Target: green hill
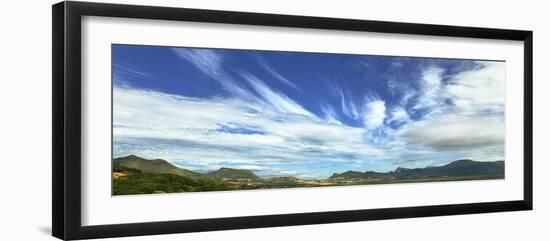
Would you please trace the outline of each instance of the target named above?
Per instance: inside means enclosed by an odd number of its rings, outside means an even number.
[[[235,190],[232,186],[218,181],[212,178],[206,177],[201,174],[177,167],[161,159],[150,160],[132,155],[123,157],[113,159],[113,173],[119,174],[113,177],[113,195],[145,194],[160,193],[189,192],[212,191]]]
[[[185,169],[177,167],[171,164],[165,160],[159,159],[148,160],[134,155],[129,156],[121,157],[114,159],[114,165],[127,168],[138,170],[144,173],[163,174],[173,174],[187,177],[194,178],[202,176],[202,174]]]
[[[290,183],[302,181],[299,178],[291,176],[274,176],[276,177],[271,177],[263,179],[267,182],[285,182]]]
[[[207,173],[206,176],[219,180],[256,180],[260,179],[259,177],[255,175],[252,171],[248,170],[240,169],[227,168],[223,167],[215,171]]]
[[[117,179],[113,179],[113,195],[147,194],[158,193],[196,192],[207,191],[215,191],[234,190],[233,186],[208,178],[194,178],[173,174],[164,174],[144,173],[137,171],[139,172],[128,173],[128,175]]]

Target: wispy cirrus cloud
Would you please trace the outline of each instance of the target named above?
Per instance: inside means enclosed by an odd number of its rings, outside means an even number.
[[[271,88],[254,75],[246,71],[241,71],[240,75],[244,81],[248,84],[249,88],[243,85],[238,82],[233,76],[223,69],[223,63],[224,59],[223,55],[212,50],[204,49],[188,49],[176,48],[172,50],[179,56],[190,62],[198,69],[204,73],[220,82],[224,88],[236,96],[244,100],[261,104],[263,107],[270,108],[285,113],[289,113],[305,115],[311,117],[315,117],[315,115],[308,111],[284,94],[276,91]],[[280,75],[265,63],[261,62],[264,67],[277,79],[295,87],[292,83]],[[248,88],[253,89],[256,93],[251,92]]]
[[[247,100],[252,101],[256,100],[256,96],[231,76],[223,67],[225,58],[221,52],[209,49],[187,48],[172,48],[171,50],[178,56],[185,60],[201,72],[217,81],[225,90],[234,95]]]
[[[129,67],[124,66],[120,64],[114,64],[115,72],[117,72],[121,74],[130,75],[134,77],[150,77],[151,75],[142,71],[137,70]]]
[[[258,61],[259,59],[258,63],[263,67],[277,80],[299,91],[301,91],[301,90],[298,86],[275,70],[265,59],[261,57],[257,57]]]
[[[328,123],[337,124],[341,125],[343,123],[337,118],[339,118],[333,107],[330,104],[324,103],[320,105],[323,113],[323,119]]]
[[[340,97],[340,103],[342,111],[345,115],[352,119],[358,119],[359,117],[359,112],[357,107],[354,101],[347,98],[346,99],[346,95],[349,96],[351,95],[348,93],[344,93],[344,91],[339,87],[334,87],[336,92],[337,92]]]
[[[287,96],[282,93],[275,91],[268,86],[261,80],[255,76],[247,72],[242,71],[241,75],[248,83],[258,94],[259,98],[263,99],[270,107],[280,112],[285,113],[289,113],[303,115],[313,118],[317,116],[306,110],[299,104],[294,101]]]
[[[186,60],[202,72],[207,75],[213,78],[217,79],[225,74],[222,68],[223,61],[223,57],[219,53],[219,51],[209,49],[189,48],[172,48],[173,52],[180,57]]]

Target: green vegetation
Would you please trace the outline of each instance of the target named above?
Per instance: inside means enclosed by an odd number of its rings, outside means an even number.
[[[141,194],[163,193],[186,192],[216,191],[233,190],[230,185],[216,181],[212,179],[203,178],[195,180],[187,177],[173,174],[162,174],[140,173],[132,173],[124,177],[118,178],[113,180],[113,194],[116,195]]]
[[[113,195],[143,194],[162,193],[187,192],[235,190],[231,185],[217,181],[213,179],[204,177],[196,178],[192,178],[185,176],[175,174],[159,173],[151,173],[143,172],[140,170],[123,166],[118,163],[114,163],[113,168],[113,173],[123,173],[124,175],[117,178],[113,178]]]
[[[406,168],[398,168],[394,171],[385,173],[369,171],[365,172],[349,171],[340,174],[336,173],[326,180],[304,180],[290,176],[263,178],[258,177],[251,170],[224,168],[208,173],[202,174],[177,167],[162,159],[148,160],[133,155],[114,159],[112,180],[113,186],[113,195],[147,194],[158,193],[192,192],[238,190],[309,187],[382,184],[454,181],[471,180],[504,179],[504,161],[488,162],[477,162],[469,160],[458,160],[442,166],[410,169]]]
[[[243,170],[223,167],[218,170],[205,174],[208,176],[213,178],[217,180],[236,180],[240,179],[245,180],[255,180],[260,179],[259,177],[255,175],[252,171],[248,170]]]

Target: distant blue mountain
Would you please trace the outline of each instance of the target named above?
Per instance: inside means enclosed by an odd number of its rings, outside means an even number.
[[[442,166],[419,168],[407,168],[399,167],[393,171],[385,173],[381,172],[365,171],[367,172],[349,171],[339,174],[337,173],[333,174],[329,179],[331,180],[354,179],[407,179],[430,178],[453,177],[487,176],[504,176],[504,161],[485,162],[481,162],[464,159],[465,160],[458,160]]]

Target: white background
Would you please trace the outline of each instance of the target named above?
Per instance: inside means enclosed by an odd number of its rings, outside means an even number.
[[[535,31],[534,77],[535,91],[534,149],[535,183],[535,211],[380,221],[231,231],[155,236],[154,240],[279,240],[284,239],[333,240],[345,237],[363,239],[449,240],[548,240],[547,221],[550,217],[550,194],[548,189],[550,164],[545,159],[546,135],[549,131],[550,116],[545,104],[550,101],[546,72],[546,54],[550,53],[550,30],[545,11],[544,1],[523,1],[511,3],[500,1],[473,1],[467,0],[450,2],[434,1],[378,1],[370,3],[363,1],[294,1],[247,1],[243,0],[223,1],[162,1],[141,1],[141,3],[168,4],[188,7],[231,10],[326,16],[352,18],[508,28],[530,29]],[[2,154],[2,171],[0,177],[2,192],[0,204],[0,240],[54,240],[49,236],[51,213],[51,69],[51,26],[50,1],[15,1],[3,5],[0,26],[2,33],[0,49],[1,78],[0,99],[0,126]],[[151,240],[152,237],[133,237],[125,240]],[[122,1],[128,3],[135,3],[138,1]]]

